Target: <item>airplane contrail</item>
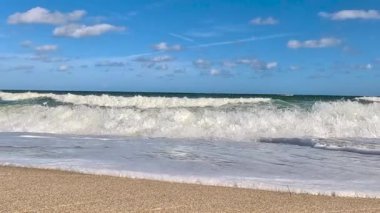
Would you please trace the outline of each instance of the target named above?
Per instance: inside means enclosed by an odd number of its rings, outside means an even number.
[[[123,57],[128,58],[132,58],[151,55],[162,52],[160,51],[155,51],[153,52],[149,52],[141,53],[133,54],[125,56]]]
[[[169,35],[183,40],[190,42],[195,42],[193,39],[186,37],[182,35],[173,33],[169,33]]]
[[[251,42],[261,40],[265,40],[277,38],[290,36],[295,34],[275,34],[277,35],[273,35],[258,37],[254,37],[242,39],[226,41],[216,42],[204,44],[196,45],[188,47],[189,48],[203,48],[217,46],[221,46],[234,44]]]
[[[276,35],[271,35],[259,37],[254,37],[242,39],[234,40],[230,41],[226,41],[216,42],[204,44],[190,46],[184,49],[208,48],[207,47],[221,46],[234,44],[251,42],[255,41],[272,39],[290,36],[295,34],[274,34]],[[133,54],[126,56],[123,57],[127,58],[134,58],[143,56],[147,56],[157,54],[165,52],[163,51],[151,51],[153,52],[149,52]],[[172,34],[171,32],[170,36]],[[172,35],[173,36],[177,34]]]

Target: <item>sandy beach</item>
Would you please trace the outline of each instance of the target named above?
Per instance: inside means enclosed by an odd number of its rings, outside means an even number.
[[[30,169],[11,167],[0,167],[0,212],[135,212],[380,212],[380,199],[347,198],[323,196],[317,196],[302,194],[295,194],[223,187],[206,186],[190,184],[173,183],[104,176],[89,175],[51,170]]]

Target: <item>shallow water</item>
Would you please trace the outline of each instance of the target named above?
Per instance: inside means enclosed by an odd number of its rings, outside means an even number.
[[[2,165],[14,165],[30,167],[59,169],[96,174],[101,174],[181,182],[196,183],[262,189],[303,192],[315,194],[333,194],[343,196],[379,197],[380,193],[380,156],[341,151],[329,151],[286,143],[285,144],[260,142],[255,143],[249,142],[214,141],[193,140],[143,139],[124,138],[64,135],[13,133],[0,133],[0,161]]]

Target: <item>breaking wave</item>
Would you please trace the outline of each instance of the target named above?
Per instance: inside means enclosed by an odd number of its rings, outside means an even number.
[[[372,103],[375,102],[380,103],[380,97],[356,97],[358,98],[354,98],[359,101]]]
[[[378,179],[380,148],[380,103],[376,97],[267,96],[260,97],[250,96],[202,97],[152,97],[127,94],[117,96],[112,94],[94,95],[39,93],[35,92],[19,93],[0,92],[0,165],[9,165],[70,170],[88,173],[112,175],[182,182],[312,193],[330,194],[344,196],[364,196],[379,197]]]
[[[38,104],[22,104],[4,105],[0,107],[0,132],[30,132],[93,135],[113,135],[137,137],[155,137],[205,139],[224,139],[238,141],[253,141],[262,138],[380,138],[380,103],[363,104],[357,101],[346,100],[314,102],[310,108],[297,107],[290,103],[288,107],[284,107],[284,101],[267,98],[206,98],[152,97],[136,96],[130,97],[103,95],[44,94],[39,93],[10,93],[0,92],[1,100],[15,102],[28,99],[49,98],[69,104],[49,106]]]
[[[87,95],[65,94],[41,93],[30,92],[22,93],[12,93],[0,92],[0,99],[6,101],[16,101],[43,98],[49,98],[62,103],[69,103],[75,105],[82,105],[106,107],[133,107],[145,109],[148,108],[164,108],[187,107],[217,107],[227,105],[250,104],[270,102],[271,98],[195,98],[163,97],[146,97],[138,95],[138,96],[127,97],[121,96],[114,96],[105,94],[101,95]]]

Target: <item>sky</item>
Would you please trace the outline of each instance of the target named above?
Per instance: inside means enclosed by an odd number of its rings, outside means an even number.
[[[285,94],[355,95],[380,96],[380,0],[321,0],[317,1],[285,0],[113,0],[106,1],[102,0],[81,1],[73,0],[2,0],[0,4],[0,89],[36,90],[123,91],[152,92],[175,92]]]

